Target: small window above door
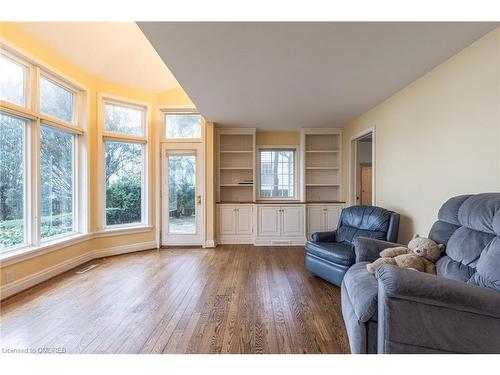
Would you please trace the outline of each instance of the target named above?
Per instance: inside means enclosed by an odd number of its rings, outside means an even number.
[[[202,139],[202,118],[200,114],[172,114],[170,113],[165,115],[166,133],[166,138],[175,140],[184,139]]]

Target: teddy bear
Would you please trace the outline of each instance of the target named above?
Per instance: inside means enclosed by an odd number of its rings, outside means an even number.
[[[407,268],[432,274],[436,274],[435,262],[439,259],[444,248],[444,245],[435,243],[433,240],[416,235],[409,243],[407,247],[396,247],[383,250],[380,254],[381,258],[377,259],[372,263],[367,264],[367,270],[372,273],[375,273],[383,264],[389,264],[404,268]]]

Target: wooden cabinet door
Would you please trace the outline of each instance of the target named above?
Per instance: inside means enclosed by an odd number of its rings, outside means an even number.
[[[219,235],[236,235],[236,208],[233,206],[219,206],[219,215],[218,219],[219,229]]]
[[[280,236],[280,206],[264,206],[258,208],[258,236]]]
[[[325,230],[325,214],[323,206],[307,206],[307,233],[321,232]]]
[[[248,206],[238,206],[236,210],[236,214],[237,234],[240,235],[251,235],[253,231],[253,225],[252,220],[253,222],[252,207]]]
[[[287,206],[285,207],[281,207],[282,221],[281,235],[285,237],[288,236],[304,236],[304,208],[301,206]]]
[[[326,209],[325,214],[326,212],[325,219],[326,219],[325,228],[326,231],[332,231],[336,230],[338,225],[342,208],[341,206],[327,206]]]

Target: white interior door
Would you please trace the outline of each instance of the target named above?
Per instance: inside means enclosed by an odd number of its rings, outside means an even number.
[[[162,215],[162,230],[161,241],[163,246],[182,245],[204,245],[204,178],[203,145],[199,143],[167,143],[162,145],[162,192],[161,197]]]

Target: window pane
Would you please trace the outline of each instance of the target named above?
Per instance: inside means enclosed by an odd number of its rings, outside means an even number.
[[[41,238],[46,238],[57,235],[74,231],[73,226],[73,152],[74,136],[70,133],[54,129],[46,126],[42,126],[40,137],[41,159]]]
[[[143,146],[139,144],[119,142],[105,142],[106,178],[106,225],[115,225],[135,223],[140,223],[142,220],[141,194],[142,196],[142,158]]]
[[[195,201],[196,155],[170,155],[168,158],[168,174],[169,222],[169,233],[184,234],[191,234],[196,233],[196,224],[195,220],[196,216]]]
[[[43,77],[41,77],[40,84],[40,109],[42,113],[59,119],[69,123],[73,123],[74,101],[74,94],[70,91],[62,87]]]
[[[25,238],[24,207],[25,198],[24,191],[24,152],[26,121],[18,118],[2,114],[0,114],[0,249],[26,242]]]
[[[196,114],[188,115],[184,114],[180,115],[170,115],[170,114],[166,116],[167,138],[201,138],[201,116]]]
[[[292,150],[262,150],[260,153],[260,169],[261,173],[260,184],[260,194],[261,198],[293,198],[295,194],[294,189],[294,156],[295,152]]]
[[[0,99],[22,106],[25,106],[25,67],[5,57],[0,55]]]
[[[105,115],[106,131],[132,135],[143,135],[143,130],[142,126],[143,122],[143,111],[141,110],[128,107],[106,104],[105,107]]]

